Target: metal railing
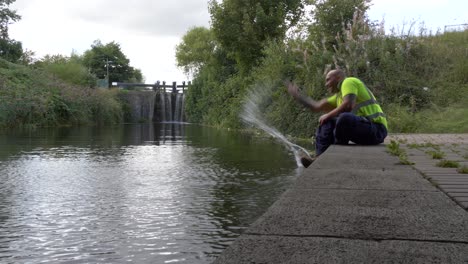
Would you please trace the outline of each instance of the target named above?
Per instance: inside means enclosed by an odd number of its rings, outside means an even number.
[[[167,92],[175,93],[179,93],[179,92],[183,93],[188,89],[191,84],[190,80],[186,85],[185,81],[181,82],[183,83],[178,85],[176,84],[178,83],[174,82],[172,84],[168,84],[167,85],[165,81],[162,82],[158,81],[154,84],[130,83],[118,82],[116,82],[112,83],[112,87],[118,87],[123,89],[127,89],[130,87],[142,87],[147,88],[147,90]]]
[[[447,25],[444,26],[444,32],[446,32],[461,31],[468,30],[468,24],[466,23],[464,24]]]

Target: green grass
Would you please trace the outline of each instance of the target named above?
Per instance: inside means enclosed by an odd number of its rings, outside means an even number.
[[[426,153],[430,155],[432,158],[433,159],[443,159],[445,157],[445,153],[441,151],[426,151]]]
[[[387,152],[390,153],[390,154],[398,157],[400,162],[399,163],[399,164],[406,165],[413,165],[414,163],[408,160],[406,152],[404,149],[400,148],[400,144],[396,141],[395,140],[391,140],[391,141],[387,146]]]
[[[19,127],[59,126],[79,124],[111,124],[121,122],[123,113],[122,105],[117,97],[118,91],[94,89],[69,82],[40,69],[10,63],[0,59],[0,128]]]
[[[406,154],[398,156],[399,158],[400,164],[405,165],[414,165],[415,163],[408,160],[407,156],[406,155]]]
[[[458,172],[464,174],[468,174],[468,166],[466,165],[462,166],[457,169]]]
[[[457,168],[459,167],[459,163],[455,161],[446,160],[443,160],[439,161],[436,165],[437,167],[450,168]]]
[[[428,108],[415,112],[409,111],[407,107],[402,107],[393,105],[386,108],[386,112],[388,112],[389,129],[394,133],[465,133],[468,129],[468,119],[465,117],[468,116],[468,108],[463,103],[459,103],[444,107],[438,107],[434,105]],[[468,99],[468,95],[462,94],[467,92],[463,92],[460,96],[462,98]],[[412,148],[422,144],[411,144]],[[468,90],[468,85],[464,88]]]
[[[400,144],[396,141],[395,140],[391,140],[391,141],[387,146],[387,152],[391,154],[391,155],[398,156],[402,154],[405,151],[400,148]]]

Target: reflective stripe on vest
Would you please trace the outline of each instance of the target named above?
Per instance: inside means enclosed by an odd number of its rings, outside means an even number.
[[[351,113],[355,114],[363,107],[375,104],[377,105],[378,104],[376,100],[375,101],[375,97],[372,93],[367,87],[368,86],[364,85],[367,91],[369,96],[371,99],[364,101],[356,105],[355,106],[352,110]],[[373,118],[376,118],[380,116],[385,117],[386,117],[384,113],[380,112],[378,112],[371,115],[364,117],[372,121]]]
[[[380,112],[377,112],[377,113],[367,116],[364,117],[368,119],[371,120],[380,116],[385,117],[386,117],[384,113]]]
[[[357,114],[358,110],[363,107],[374,104],[377,104],[377,101],[371,97],[372,99],[367,100],[362,102],[358,104],[353,108],[351,112],[354,114]]]

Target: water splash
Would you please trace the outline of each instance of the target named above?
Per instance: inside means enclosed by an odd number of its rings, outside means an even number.
[[[261,109],[268,101],[271,97],[271,95],[273,84],[257,84],[252,87],[245,101],[241,115],[242,120],[246,123],[254,126],[262,130],[270,135],[286,146],[293,153],[298,167],[304,167],[300,161],[301,156],[308,156],[310,159],[310,156],[307,150],[300,146],[291,142],[275,128],[268,125],[266,121],[264,120]]]

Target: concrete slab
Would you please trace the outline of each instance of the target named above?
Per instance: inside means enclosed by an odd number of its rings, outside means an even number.
[[[266,263],[270,264],[281,263],[302,263],[306,264],[313,263],[431,263],[468,263],[468,244],[458,243],[425,242],[415,241],[394,241],[356,240],[333,238],[309,237],[288,237],[270,236],[266,237],[246,235],[241,237],[213,263],[239,264],[246,263]]]
[[[436,183],[438,185],[439,185],[443,182],[448,182],[452,181],[459,182],[465,181],[466,179],[454,177],[453,176],[451,177],[432,176],[431,176],[426,176],[430,181]]]
[[[425,175],[433,177],[444,177],[448,178],[453,177],[460,178],[464,178],[468,179],[468,175],[467,174],[455,173],[442,174],[438,173],[425,173]]]
[[[217,259],[216,263],[397,263],[468,263],[468,212],[463,208],[468,208],[468,189],[465,182],[467,178],[452,168],[440,168],[435,166],[439,160],[432,159],[425,151],[433,149],[428,145],[419,149],[409,149],[409,145],[400,144],[408,153],[410,161],[417,161],[415,166],[398,165],[399,159],[388,154],[384,145],[376,146],[332,146],[307,169],[302,174],[288,191]],[[401,139],[411,143],[427,143],[440,144],[441,149],[446,152],[447,156],[454,159],[468,155],[468,148],[462,149],[457,146],[443,148],[449,142],[468,144],[468,135],[408,135],[388,136],[386,143],[393,139]],[[429,182],[427,176],[432,177]],[[439,186],[434,188],[433,183]]]
[[[468,184],[453,184],[439,183],[439,187],[442,188],[446,189],[457,188],[464,189],[468,189]]]
[[[349,170],[345,169],[317,169],[314,168],[305,170],[303,174],[298,178],[291,188],[294,189],[350,189],[397,190],[408,190],[431,191],[437,191],[435,187],[427,180],[422,177],[417,171],[406,168],[402,170],[360,169]]]
[[[456,193],[452,195],[454,196],[453,197],[457,198],[462,197],[468,197],[468,193]]]
[[[462,189],[464,188],[440,188],[445,192],[446,192],[450,194],[455,193],[468,193],[468,188]]]
[[[466,211],[441,192],[388,191],[358,190],[316,190],[288,190],[276,203],[245,232],[249,234],[268,234],[294,236],[329,236],[345,238],[366,239],[399,239],[437,241],[468,242],[468,215]]]
[[[448,175],[455,175],[459,174],[456,168],[442,168],[436,167],[434,164],[433,166],[427,165],[423,165],[415,164],[415,168],[422,171],[426,174]]]
[[[436,180],[435,182],[438,186],[451,185],[468,185],[468,180]]]
[[[410,166],[404,165],[398,165],[399,159],[386,153],[386,149],[384,145],[374,146],[361,146],[355,145],[339,146],[333,145],[312,164],[315,169],[326,169],[338,167],[345,169],[377,169],[384,170],[401,169],[405,167],[410,168]]]

